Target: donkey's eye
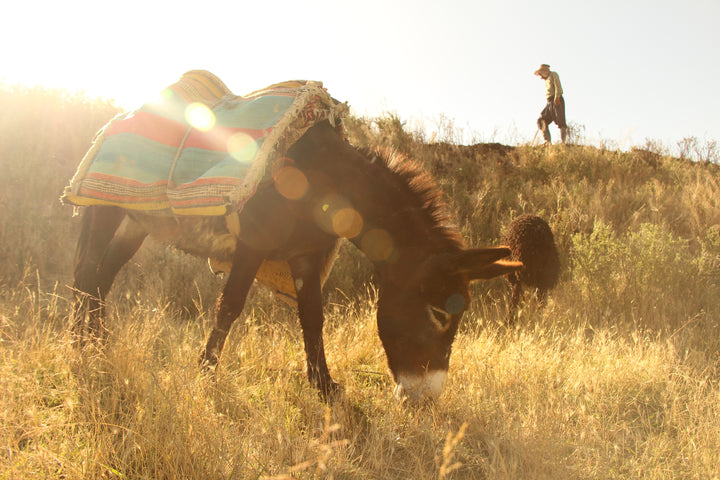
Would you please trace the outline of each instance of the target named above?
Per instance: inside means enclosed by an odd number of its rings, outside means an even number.
[[[444,328],[449,322],[451,318],[451,313],[437,307],[431,305],[427,307],[432,317],[440,324],[440,326]]]

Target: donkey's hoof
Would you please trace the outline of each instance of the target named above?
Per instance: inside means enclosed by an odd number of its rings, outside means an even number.
[[[315,386],[318,390],[321,397],[325,402],[330,402],[340,399],[344,394],[344,389],[341,384],[338,383],[331,379],[326,380],[321,382],[316,383]]]
[[[216,370],[218,363],[218,358],[216,355],[210,354],[204,349],[200,356],[198,363],[202,373],[207,374],[214,374]]]

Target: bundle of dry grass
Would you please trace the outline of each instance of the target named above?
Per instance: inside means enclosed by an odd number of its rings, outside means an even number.
[[[514,316],[522,295],[522,286],[533,287],[538,301],[542,306],[546,300],[548,290],[553,288],[557,283],[559,275],[559,259],[553,233],[546,221],[537,216],[525,214],[519,217],[513,221],[502,238],[501,243],[510,247],[512,254],[511,259],[520,261],[525,265],[525,269],[507,275],[508,280],[512,286],[512,294],[510,310],[510,317]]]

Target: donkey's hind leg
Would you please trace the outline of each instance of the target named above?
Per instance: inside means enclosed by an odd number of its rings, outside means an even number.
[[[125,215],[121,208],[102,206],[90,206],[85,210],[82,220],[82,226],[75,253],[74,266],[74,281],[73,285],[74,297],[73,313],[74,331],[79,340],[83,340],[85,335],[85,325],[95,323],[93,319],[98,317],[101,313],[101,302],[99,288],[98,271],[99,265],[116,231]]]
[[[98,268],[98,289],[101,300],[106,297],[113,283],[116,276],[120,270],[134,255],[141,246],[148,233],[136,222],[130,216],[126,216],[109,244]]]
[[[104,313],[103,302],[118,271],[138,249],[147,234],[134,227],[129,227],[130,221],[119,207],[90,206],[84,214],[82,228],[75,255],[74,284],[74,294],[75,298],[73,315],[75,333],[80,339],[84,338],[87,328],[89,335],[96,335],[100,329],[100,319]]]
[[[209,369],[217,364],[231,325],[243,310],[249,290],[254,280],[256,274],[264,258],[263,254],[258,251],[238,242],[234,256],[231,270],[223,292],[217,300],[215,315],[215,324],[208,338],[205,348],[201,354],[200,362],[203,369]]]

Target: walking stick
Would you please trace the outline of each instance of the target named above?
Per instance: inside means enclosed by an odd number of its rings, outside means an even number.
[[[531,143],[531,146],[536,146],[536,142],[538,133],[540,131],[539,129],[535,131],[535,134]]]

